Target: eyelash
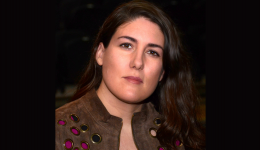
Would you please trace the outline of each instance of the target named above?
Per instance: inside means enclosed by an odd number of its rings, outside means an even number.
[[[158,57],[160,56],[156,51],[150,50],[149,49],[148,54],[149,54],[153,56]],[[129,47],[130,45],[132,49],[132,45],[129,43],[124,43],[120,45],[122,47],[126,49],[130,49]],[[127,46],[126,47],[126,45],[127,45]],[[153,53],[153,54],[152,55],[152,53]]]
[[[159,57],[160,56],[156,51],[150,50],[147,52],[153,56]],[[152,55],[152,53],[153,53],[153,54]],[[154,56],[154,54],[155,54],[155,55]]]
[[[128,43],[124,43],[120,45],[122,47],[127,49],[131,49],[129,47],[130,45],[132,49],[132,45]],[[125,46],[128,45],[128,47]]]

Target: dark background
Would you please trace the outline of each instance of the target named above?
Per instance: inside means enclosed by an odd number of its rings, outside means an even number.
[[[2,135],[5,137],[1,148],[9,149],[17,145],[24,146],[24,143],[28,143],[29,149],[49,149],[55,146],[54,126],[55,114],[53,101],[55,100],[54,94],[56,78],[54,79],[56,58],[54,54],[55,50],[55,35],[57,24],[58,1],[29,1],[1,1],[1,26],[0,30],[1,34],[0,54],[1,112],[3,118],[1,126],[3,130]],[[214,150],[230,150],[237,149],[254,150],[259,149],[259,106],[259,76],[259,55],[260,48],[259,45],[260,30],[259,1],[251,0],[246,1],[228,0],[220,0],[218,1],[207,1],[206,6],[206,31],[207,35],[206,44],[207,94],[207,149]]]
[[[66,85],[73,85],[77,84],[81,74],[89,59],[91,47],[98,31],[105,19],[118,5],[127,1],[121,0],[57,0],[56,3],[55,41],[56,57],[56,74],[55,78],[56,86],[56,92],[58,91],[62,93],[66,91]],[[205,22],[206,0],[153,0],[151,1],[163,9],[172,19],[177,25],[183,35],[183,42],[187,51],[191,53],[193,60],[192,64],[195,81],[200,81],[206,76],[205,65],[205,41],[206,35],[205,31],[206,29]]]

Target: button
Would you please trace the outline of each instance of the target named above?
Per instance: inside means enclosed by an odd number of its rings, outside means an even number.
[[[63,144],[65,149],[70,150],[72,149],[74,144],[72,140],[71,139],[67,139],[63,142],[65,143]]]
[[[154,123],[156,126],[160,126],[162,122],[160,118],[155,118],[154,121]]]
[[[151,137],[156,138],[157,129],[153,128],[150,128],[149,131],[150,136],[153,136]]]
[[[84,124],[83,123],[80,127],[82,132],[85,132],[89,130],[89,129],[88,125]]]
[[[61,119],[57,121],[58,124],[64,126],[65,126],[67,122],[64,120]]]
[[[82,141],[81,144],[82,149],[86,150],[90,149],[90,147],[88,143],[86,141]]]
[[[70,130],[73,134],[78,136],[80,133],[79,129],[78,129],[75,127],[71,127]]]
[[[91,141],[95,144],[97,144],[101,142],[102,141],[102,137],[98,134],[93,134],[91,137]]]
[[[74,114],[71,114],[70,117],[71,120],[75,122],[79,122],[79,120],[80,120],[78,116]]]

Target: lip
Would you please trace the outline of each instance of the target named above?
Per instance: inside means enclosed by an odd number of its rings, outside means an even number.
[[[122,77],[125,79],[130,82],[134,84],[139,84],[143,83],[142,79],[138,77],[130,76],[125,76],[127,77]]]

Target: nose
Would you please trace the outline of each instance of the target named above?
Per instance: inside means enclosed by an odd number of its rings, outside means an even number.
[[[144,56],[142,51],[135,51],[132,56],[130,63],[130,68],[133,68],[138,70],[142,70],[144,67]]]

